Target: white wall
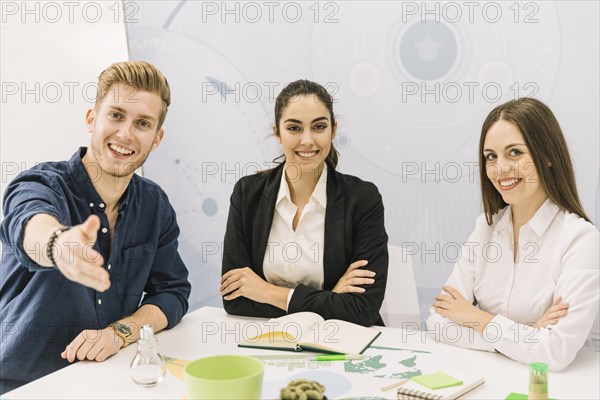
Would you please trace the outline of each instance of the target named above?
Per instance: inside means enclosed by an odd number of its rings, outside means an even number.
[[[129,59],[122,1],[111,1],[43,2],[1,1],[1,13],[0,72],[2,92],[0,115],[0,157],[2,168],[1,192],[3,197],[6,186],[18,172],[45,161],[69,159],[79,145],[87,145],[89,141],[84,118],[87,109],[93,106],[97,77],[102,70],[112,63]]]

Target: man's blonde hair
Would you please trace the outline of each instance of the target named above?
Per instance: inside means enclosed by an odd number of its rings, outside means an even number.
[[[159,95],[162,100],[162,104],[157,129],[160,129],[165,119],[170,103],[170,90],[168,82],[162,73],[153,65],[145,61],[126,61],[112,64],[99,75],[98,80],[98,85],[95,103],[97,109],[106,96],[113,85],[118,84],[125,84],[137,90],[150,92]]]

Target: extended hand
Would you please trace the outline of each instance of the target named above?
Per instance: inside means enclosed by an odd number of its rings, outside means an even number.
[[[468,327],[472,327],[481,332],[485,326],[494,316],[481,310],[470,303],[453,287],[447,285],[442,288],[447,294],[443,294],[436,296],[433,306],[437,313],[461,325]]]
[[[569,305],[566,303],[562,303],[562,297],[558,297],[555,301],[544,314],[534,325],[535,327],[540,328],[544,328],[549,325],[553,325],[557,323],[559,319],[567,315]]]
[[[102,256],[92,248],[97,238],[97,232],[100,227],[100,218],[92,214],[84,223],[74,226],[57,237],[55,247],[58,251],[55,256],[56,263],[58,268],[65,277],[70,280],[94,289],[98,291],[103,292],[110,287],[110,281],[108,272],[103,267],[104,260]]]
[[[372,278],[375,276],[375,272],[364,269],[358,269],[367,265],[368,261],[364,260],[360,260],[351,264],[343,275],[336,284],[332,291],[338,293],[364,293],[366,290],[358,285],[372,284],[376,281]]]
[[[69,344],[61,354],[61,357],[72,363],[76,358],[79,360],[93,360],[101,362],[113,355],[117,353],[124,344],[123,339],[117,336],[112,328],[108,327],[101,330],[84,330]]]
[[[221,279],[220,295],[224,297],[225,300],[232,300],[238,297],[242,296],[257,302],[266,303],[267,301],[266,295],[271,285],[260,277],[249,267],[244,267],[231,270],[224,274]]]

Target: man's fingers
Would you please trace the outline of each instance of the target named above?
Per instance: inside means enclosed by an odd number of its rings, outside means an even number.
[[[75,358],[76,353],[79,348],[85,341],[84,333],[82,332],[68,345],[67,346],[66,350],[65,348],[67,358],[69,362],[73,362]]]
[[[96,360],[99,353],[103,350],[103,346],[102,346],[98,343],[96,343],[87,353],[86,358],[91,361]]]
[[[90,242],[95,243],[97,238],[97,233],[100,228],[101,224],[99,216],[94,215],[90,215],[87,219],[83,224],[79,225],[79,228],[85,239]]]
[[[105,361],[107,358],[114,354],[108,348],[104,347],[98,354],[95,358],[96,361],[101,362]]]
[[[69,344],[66,349],[66,357],[69,362],[71,362],[75,361],[77,353],[79,349],[79,346],[76,346],[72,344]]]
[[[72,277],[66,276],[70,279],[101,292],[107,290],[110,286],[110,274],[98,263],[91,263],[84,259],[78,259],[72,266],[69,271]]]
[[[81,252],[70,253],[67,257],[62,257],[57,261],[57,265],[62,274],[68,279],[101,292],[107,290],[110,286],[110,278],[109,274],[103,267],[103,257],[95,250],[88,246],[83,246]]]
[[[97,291],[102,292],[106,291],[110,286],[110,279],[108,273],[103,269],[99,267],[94,267],[94,269],[85,268],[85,270],[74,270],[69,274],[65,272],[65,276],[69,279],[73,281],[81,284],[88,287],[92,288]]]
[[[88,351],[92,348],[93,345],[94,344],[86,341],[80,347],[77,351],[76,354],[77,359],[81,361],[86,359]]]
[[[63,352],[65,354],[65,358],[70,362],[73,362],[75,358],[76,351],[77,350],[73,348],[72,344],[69,344]]]
[[[103,332],[100,330],[85,330],[80,334],[84,340],[83,344],[78,348],[76,355],[79,360],[85,360],[88,356],[89,351],[97,344],[101,341]]]
[[[103,266],[104,264],[104,260],[101,254],[91,247],[91,245],[87,245],[82,251],[81,254],[77,254],[77,257],[72,261],[78,261],[83,262],[94,265]]]

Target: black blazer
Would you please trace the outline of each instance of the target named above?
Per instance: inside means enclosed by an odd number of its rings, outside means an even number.
[[[324,232],[325,241],[323,258],[324,272],[324,290],[318,289],[301,284],[296,287],[288,307],[288,313],[311,310],[326,319],[341,319],[366,326],[383,324],[379,311],[383,300],[386,286],[388,263],[387,236],[384,225],[384,209],[382,199],[375,185],[353,176],[342,174],[329,165],[326,185],[327,201]],[[241,267],[250,267],[264,280],[263,262],[274,214],[275,204],[283,170],[283,164],[268,172],[241,178],[236,184],[232,196],[224,242],[222,273]],[[361,286],[367,290],[361,294],[349,293],[338,294],[331,291],[352,262],[362,259],[368,260],[367,269],[376,272],[374,284]],[[239,297],[230,301],[223,300],[225,309],[229,314],[271,318],[285,315],[285,311],[269,304],[259,303],[244,297]]]

